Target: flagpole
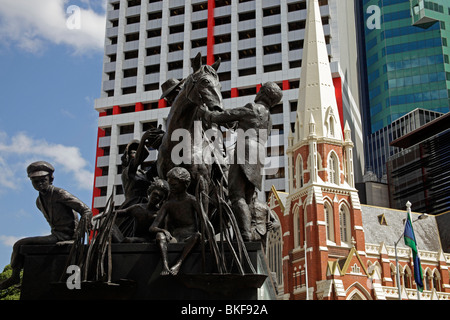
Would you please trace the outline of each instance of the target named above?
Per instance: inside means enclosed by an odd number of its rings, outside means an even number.
[[[407,220],[405,225],[409,225],[410,230],[408,230],[408,236],[406,233],[406,227],[405,227],[404,236],[405,244],[410,247],[413,254],[413,260],[414,267],[413,267],[415,275],[417,295],[417,299],[420,300],[420,293],[419,286],[423,288],[423,283],[419,252],[412,225],[415,222],[419,220],[423,220],[429,216],[423,212],[414,222],[412,219],[411,214],[411,204],[409,201],[406,203],[407,209]],[[417,268],[418,275],[415,273]]]
[[[416,222],[412,220],[411,213],[411,203],[408,201],[406,204],[407,208],[407,212],[410,222],[411,220],[411,226],[413,222]],[[417,300],[421,300],[420,297],[419,285],[416,283]],[[419,254],[418,251],[418,247],[417,250],[417,254]]]
[[[397,250],[397,246],[400,240],[405,237],[405,230],[400,237],[394,244],[395,253],[396,265],[396,276],[398,292],[398,299],[402,301],[401,294],[400,271],[399,266],[399,262]],[[407,219],[404,219],[404,228],[407,224],[409,220],[410,222],[410,226],[412,229],[412,224],[417,221],[420,220],[427,218],[427,214],[421,214],[416,221],[412,221],[411,212],[411,204],[409,201],[406,203],[407,211]],[[419,285],[416,280],[416,287],[418,300],[420,300],[420,296]],[[415,243],[415,249],[417,252],[417,256],[418,258],[418,253],[417,244]],[[411,237],[415,238],[415,236],[414,235]],[[406,244],[409,246],[411,245]],[[416,261],[412,262],[415,263]],[[406,238],[405,241],[406,243]],[[420,264],[419,267],[420,269]]]
[[[398,292],[398,299],[401,300],[402,300],[401,295],[401,287],[400,278],[399,261],[397,251],[397,245],[402,238],[403,238],[403,233],[398,240],[394,243],[395,254],[396,264],[396,277]]]

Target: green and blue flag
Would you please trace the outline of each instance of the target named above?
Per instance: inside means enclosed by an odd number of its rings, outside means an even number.
[[[408,211],[407,216],[407,220],[405,226],[404,234],[404,238],[405,244],[411,248],[413,253],[414,273],[414,278],[417,285],[419,291],[422,292],[423,290],[423,276],[422,271],[419,254],[418,253],[417,244],[410,215]]]

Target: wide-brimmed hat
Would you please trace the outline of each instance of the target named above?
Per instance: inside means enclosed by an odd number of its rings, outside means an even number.
[[[133,150],[137,150],[139,146],[140,142],[139,140],[135,139],[134,139],[130,141],[127,145],[125,149],[125,152],[128,153]]]
[[[168,95],[174,90],[180,86],[184,81],[184,79],[180,81],[177,79],[173,79],[173,78],[164,82],[161,86],[161,88],[163,92],[160,98],[161,99],[163,99]]]
[[[27,168],[27,173],[29,178],[41,176],[52,175],[55,170],[53,166],[49,163],[45,161],[38,161],[30,164]]]

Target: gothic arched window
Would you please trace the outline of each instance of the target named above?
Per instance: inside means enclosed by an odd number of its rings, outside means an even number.
[[[334,218],[333,211],[332,207],[329,202],[325,202],[324,211],[326,223],[327,240],[333,242],[335,242],[334,231]]]
[[[339,184],[339,162],[337,156],[335,152],[331,152],[328,159],[328,181],[333,184]]]
[[[303,160],[301,156],[302,155],[298,155],[296,161],[296,188],[302,188],[304,183],[303,170]]]
[[[344,204],[343,203],[340,207],[339,215],[340,227],[340,232],[341,242],[350,245],[351,243],[351,224],[350,215],[348,207]]]

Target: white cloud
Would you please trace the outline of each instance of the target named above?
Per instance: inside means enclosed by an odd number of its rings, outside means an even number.
[[[0,0],[0,41],[9,45],[13,44],[29,52],[37,53],[43,50],[48,43],[61,44],[65,44],[72,48],[76,54],[80,54],[103,49],[105,28],[105,11],[99,13],[92,8],[89,0],[82,0],[83,6],[87,5],[87,9],[80,6],[79,25],[80,28],[72,29],[68,26],[67,22],[76,17],[72,12],[67,12],[67,8],[73,4],[67,0],[41,0],[37,1],[23,0]],[[104,1],[102,0],[102,11]]]
[[[0,235],[0,243],[1,243],[5,246],[12,247],[15,243],[16,242],[22,238],[13,236]]]
[[[89,164],[82,156],[80,150],[76,147],[50,143],[44,140],[34,139],[28,136],[24,133],[20,133],[14,136],[9,139],[6,134],[0,132],[0,189],[17,189],[21,182],[21,178],[24,174],[26,166],[30,163],[37,160],[45,160],[51,163],[55,166],[55,171],[60,170],[70,175],[75,181],[78,187],[82,189],[88,190],[92,189],[94,175],[93,170],[89,168]]]

